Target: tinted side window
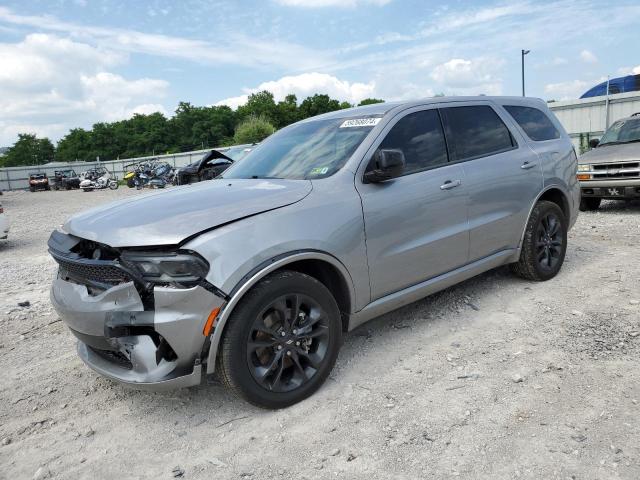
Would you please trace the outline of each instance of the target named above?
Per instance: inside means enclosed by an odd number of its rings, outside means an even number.
[[[396,123],[389,132],[378,148],[383,149],[399,149],[403,151],[406,163],[405,174],[411,173],[442,165],[447,162],[447,153],[444,135],[440,119],[437,110],[427,110],[409,114]]]
[[[503,106],[526,133],[528,137],[535,141],[542,141],[560,138],[559,132],[545,113],[538,109],[530,107],[516,106]]]
[[[488,106],[466,106],[464,107],[452,107],[443,109],[447,125],[447,133],[450,145],[457,161],[494,154],[512,149],[516,145],[508,129],[493,109]]]

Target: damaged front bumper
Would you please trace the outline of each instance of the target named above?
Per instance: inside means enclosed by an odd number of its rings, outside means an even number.
[[[202,361],[208,347],[208,338],[202,333],[209,313],[223,304],[223,299],[200,286],[182,289],[155,286],[153,290],[154,301],[153,310],[145,310],[143,302],[133,282],[119,284],[97,295],[90,294],[86,286],[56,278],[51,288],[51,302],[61,318],[78,339],[78,353],[82,360],[91,368],[102,375],[122,383],[143,389],[158,390],[192,386],[200,383],[202,378]]]

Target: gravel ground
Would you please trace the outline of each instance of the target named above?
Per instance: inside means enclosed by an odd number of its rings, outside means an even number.
[[[566,262],[558,278],[545,283],[531,283],[514,278],[506,268],[497,269],[368,323],[347,336],[334,372],[324,387],[310,399],[283,411],[263,411],[232,398],[214,379],[199,387],[162,394],[135,392],[97,376],[76,358],[73,339],[55,314],[48,300],[48,287],[55,268],[45,249],[49,232],[75,211],[138,192],[121,189],[113,192],[8,192],[1,199],[12,224],[9,240],[0,245],[0,478],[289,478],[412,479],[416,478],[577,479],[640,479],[640,254],[640,204],[605,203],[599,212],[582,214],[571,233]]]

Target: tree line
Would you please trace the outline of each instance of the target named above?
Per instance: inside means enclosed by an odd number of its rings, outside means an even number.
[[[173,117],[168,118],[158,112],[150,114],[136,114],[131,118],[109,123],[103,122],[95,123],[91,129],[75,128],[57,142],[56,146],[47,138],[39,138],[29,133],[20,133],[17,141],[0,159],[0,167],[41,164],[53,161],[64,162],[106,160],[172,153],[222,146],[259,142],[278,129],[300,120],[320,114],[356,106],[346,102],[341,102],[322,93],[307,97],[299,105],[295,94],[287,95],[284,100],[276,102],[272,93],[262,91],[249,95],[247,103],[234,110],[227,106],[195,106],[187,102],[180,102]],[[360,102],[358,106],[384,102],[379,99],[369,98]]]

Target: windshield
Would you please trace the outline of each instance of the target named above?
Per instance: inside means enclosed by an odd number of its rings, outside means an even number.
[[[601,140],[599,145],[636,142],[640,141],[640,118],[636,119],[630,119],[617,121],[606,131]]]
[[[314,179],[325,178],[335,173],[342,167],[375,125],[380,121],[380,117],[367,117],[369,118],[348,119],[344,118],[312,121],[295,124],[273,135],[257,147],[240,162],[236,163],[224,173],[223,178],[274,178],[297,179]]]
[[[225,155],[235,161],[238,161],[245,157],[248,153],[252,151],[252,147],[241,146],[239,147],[230,147],[227,151],[223,152]]]

